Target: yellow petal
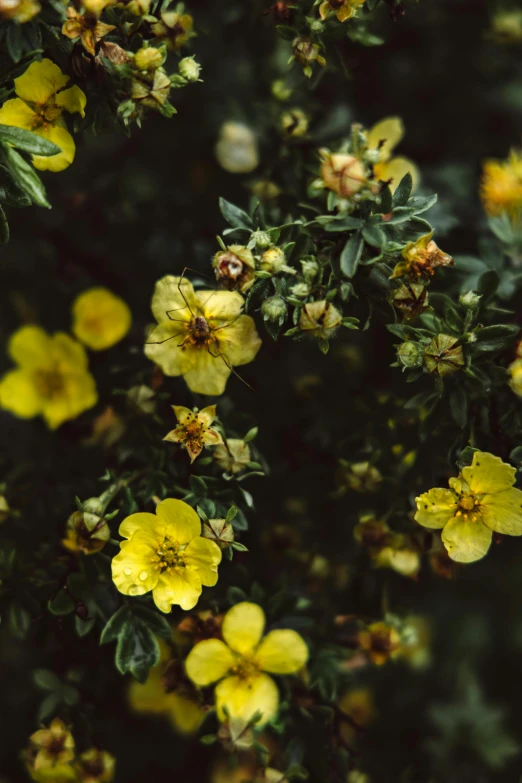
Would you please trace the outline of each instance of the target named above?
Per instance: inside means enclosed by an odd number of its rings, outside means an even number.
[[[216,405],[212,405],[206,407],[198,412],[198,418],[206,427],[210,427],[216,416]]]
[[[415,520],[420,524],[426,527],[435,529],[444,527],[455,514],[457,510],[457,499],[454,493],[450,490],[439,488],[434,488],[429,491],[416,498],[417,510],[415,516]]]
[[[42,60],[33,62],[24,73],[23,75],[14,80],[16,94],[21,98],[28,101],[36,103],[44,103],[60,89],[66,85],[69,80],[69,76],[63,74],[58,66],[50,60],[46,58]]]
[[[463,468],[461,473],[464,479],[468,484],[471,490],[475,494],[494,493],[509,489],[514,484],[516,471],[514,467],[505,463],[498,457],[486,452],[474,452],[472,465]]]
[[[393,193],[402,179],[407,173],[411,173],[413,186],[412,187],[413,191],[420,181],[420,174],[416,165],[408,159],[403,157],[395,157],[388,162],[376,164],[374,167],[374,172],[377,178],[383,181],[391,180],[390,189]]]
[[[57,172],[64,170],[73,162],[75,155],[75,143],[73,138],[67,129],[61,125],[57,124],[46,129],[42,127],[35,129],[36,133],[54,143],[60,147],[62,151],[55,155],[45,157],[34,155],[32,161],[34,166],[39,170],[47,170]]]
[[[74,86],[57,94],[56,97],[56,104],[70,113],[79,113],[83,117],[85,116],[86,96],[82,90],[78,86],[74,85]]]
[[[261,712],[262,717],[257,727],[273,719],[277,714],[279,703],[279,693],[276,685],[272,678],[265,674],[261,674],[248,679],[236,677],[227,677],[216,686],[215,693],[217,713],[220,720],[226,720],[225,706],[230,717],[249,721],[256,712]]]
[[[379,148],[381,153],[381,161],[386,162],[391,156],[392,151],[396,145],[400,142],[404,135],[404,126],[400,117],[388,117],[375,124],[367,133],[368,146],[372,149],[377,149],[379,142],[384,141],[383,145]]]
[[[10,337],[8,345],[8,352],[11,357],[18,365],[24,369],[39,369],[52,365],[51,355],[51,349],[52,343],[51,338],[44,330],[37,326],[28,325],[20,328]]]
[[[216,639],[207,639],[198,643],[193,647],[188,656],[185,664],[187,676],[191,679],[193,683],[199,687],[205,687],[223,678],[234,665],[235,659],[231,651],[223,641]]]
[[[34,383],[32,375],[25,370],[14,370],[4,375],[0,382],[0,407],[21,418],[31,418],[41,413],[43,402]]]
[[[217,583],[218,577],[218,566],[221,561],[222,555],[221,550],[215,542],[201,537],[197,537],[192,540],[186,548],[184,554],[187,566],[196,569],[204,586],[213,586]]]
[[[160,502],[156,508],[156,513],[159,518],[165,525],[167,534],[175,541],[181,544],[187,544],[195,538],[200,536],[201,532],[201,522],[196,512],[186,502],[176,499],[169,498]]]
[[[56,428],[66,421],[75,418],[81,413],[91,408],[97,403],[98,397],[94,378],[90,373],[80,371],[76,372],[67,372],[63,377],[63,389],[44,401],[42,413],[50,429]]]
[[[111,347],[121,340],[129,331],[131,324],[131,313],[126,303],[107,289],[99,287],[85,291],[77,297],[72,306],[73,326],[72,331],[78,339],[93,350],[101,350]]]
[[[255,654],[255,658],[263,671],[276,674],[293,674],[300,670],[306,663],[308,659],[308,648],[302,637],[296,631],[289,629],[271,631],[262,640]]]
[[[148,336],[145,344],[144,351],[146,356],[160,366],[163,372],[169,376],[177,376],[183,374],[183,368],[185,360],[185,354],[191,350],[191,347],[187,347],[185,352],[181,349],[181,345],[186,337],[187,333],[179,324],[172,321],[164,321],[155,328]]]
[[[126,595],[142,595],[154,588],[158,582],[159,574],[159,566],[156,562],[157,558],[155,542],[153,538],[139,533],[134,535],[132,541],[122,542],[121,551],[112,559],[112,578],[118,590]]]
[[[185,424],[187,421],[192,419],[195,415],[192,410],[183,406],[172,406],[174,412],[177,419],[180,424]]]
[[[88,366],[88,359],[86,351],[81,344],[65,333],[57,332],[51,337],[51,351],[53,360],[58,363],[61,371],[75,371],[77,372],[86,370]]]
[[[210,446],[214,446],[219,445],[224,443],[222,437],[218,431],[214,429],[207,429],[203,434],[202,438],[204,445]]]
[[[172,725],[175,730],[182,734],[191,734],[197,731],[203,720],[206,714],[200,706],[195,701],[188,699],[173,691],[169,696],[169,709],[168,713]]]
[[[492,531],[479,520],[475,522],[465,520],[462,516],[451,519],[442,531],[442,540],[448,552],[450,558],[458,562],[472,562],[481,559],[487,552],[490,546],[492,538]]]
[[[223,354],[231,366],[243,365],[253,361],[261,346],[262,342],[257,332],[253,319],[249,316],[241,315],[235,322],[215,333],[218,338],[219,352]]]
[[[153,590],[153,598],[156,605],[162,612],[169,614],[173,605],[178,605],[186,611],[192,609],[197,603],[202,590],[201,581],[198,572],[185,568],[178,571],[166,571],[162,573],[155,588]]]
[[[133,711],[151,714],[156,714],[167,713],[171,707],[170,700],[173,694],[166,693],[162,679],[163,667],[158,666],[150,670],[146,683],[140,683],[135,680],[132,681],[128,692],[128,698],[130,706]]]
[[[194,294],[193,286],[188,279],[169,275],[160,279],[156,284],[151,304],[153,314],[158,324],[168,320],[179,324],[189,322],[193,314],[197,314],[198,307]]]
[[[7,100],[0,109],[0,123],[5,125],[18,127],[31,131],[33,130],[37,119],[37,115],[24,101],[19,98]]]
[[[251,653],[258,644],[262,636],[265,624],[265,615],[263,610],[259,605],[248,602],[240,602],[231,608],[225,615],[222,628],[222,633],[223,637],[231,649],[241,654]]]
[[[522,491],[515,488],[511,488],[492,494],[487,494],[481,500],[481,516],[485,525],[495,532],[508,535],[517,536],[522,535]]]
[[[153,514],[145,512],[140,512],[131,515],[125,518],[120,525],[119,530],[119,534],[124,538],[130,539],[136,533],[141,533],[153,536],[158,522],[157,517]]]
[[[230,360],[223,356],[217,344],[213,343],[209,348],[202,347],[188,346],[185,351],[177,350],[181,354],[184,379],[190,390],[196,393],[215,396],[220,395],[224,392],[227,381],[231,373]]]
[[[242,311],[244,304],[244,299],[238,292],[211,290],[202,290],[196,292],[196,298],[200,308],[207,320],[212,320],[214,328],[222,325],[227,324],[239,315]]]

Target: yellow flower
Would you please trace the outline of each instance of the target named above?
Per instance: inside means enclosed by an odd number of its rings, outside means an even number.
[[[343,22],[357,15],[358,9],[364,4],[365,0],[326,0],[319,5],[319,13],[322,20],[325,20],[330,13],[333,12],[339,21]]]
[[[390,542],[372,556],[373,562],[377,568],[389,568],[401,575],[407,577],[416,578],[421,566],[421,560],[419,551],[414,545],[411,539],[403,534],[397,533],[392,535]]]
[[[247,602],[243,602],[236,605],[225,614],[222,628],[223,640],[209,639],[200,642],[193,647],[186,660],[186,670],[190,679],[199,687],[205,687],[217,682],[215,693],[217,713],[220,720],[226,720],[227,714],[230,718],[248,720],[257,712],[261,713],[261,723],[266,723],[277,715],[280,694],[274,681],[268,674],[294,674],[304,667],[308,658],[308,649],[303,639],[297,632],[288,629],[271,631],[264,638],[265,614],[259,605]]]
[[[390,190],[394,191],[404,176],[409,172],[413,181],[413,189],[419,183],[420,176],[417,166],[409,159],[402,157],[392,157],[392,152],[404,135],[404,127],[402,121],[399,117],[388,117],[375,124],[367,133],[368,150],[379,150],[379,162],[375,163],[373,167],[376,178],[385,182],[391,179]]]
[[[517,358],[509,365],[508,370],[510,377],[510,382],[509,384],[514,393],[521,397],[522,397],[522,358]]]
[[[41,414],[51,429],[55,429],[67,420],[76,418],[79,414],[95,405],[97,401],[95,381],[88,371],[88,362],[85,350],[81,345],[64,333],[57,333],[51,336],[38,326],[24,326],[12,335],[9,341],[8,350],[11,357],[18,364],[18,368],[7,372],[0,381],[0,406],[21,418],[32,418]]]
[[[130,328],[132,319],[130,309],[124,301],[105,288],[98,287],[89,289],[81,293],[75,300],[72,306],[73,325],[72,330],[77,339],[93,350],[101,350],[111,347],[125,337]]]
[[[401,654],[401,638],[398,630],[394,627],[382,621],[371,624],[365,629],[359,632],[358,639],[360,648],[366,652],[371,662],[378,666],[382,665]]]
[[[183,376],[188,386],[193,392],[210,395],[221,395],[234,366],[246,364],[252,361],[262,345],[252,318],[242,314],[244,301],[240,293],[224,291],[194,291],[191,283],[184,278],[167,276],[157,282],[152,301],[152,311],[159,324],[150,335],[145,347],[145,354],[159,365],[165,374],[171,376]]]
[[[453,266],[454,260],[450,255],[440,250],[436,243],[432,239],[434,231],[431,232],[421,237],[414,242],[408,243],[402,253],[402,260],[395,267],[391,279],[397,278],[407,274],[414,278],[418,278],[422,276],[433,276],[435,268],[442,267]]]
[[[519,217],[522,210],[522,151],[512,150],[507,161],[499,161],[491,160],[484,162],[483,167],[480,191],[482,202],[486,213],[491,216],[497,216],[504,212],[513,218]]]
[[[30,65],[23,75],[14,80],[17,98],[7,100],[0,109],[0,124],[18,127],[31,131],[58,145],[62,151],[55,155],[47,157],[41,156],[33,156],[33,165],[39,170],[61,171],[68,167],[75,158],[75,144],[62,116],[63,112],[79,113],[83,116],[87,97],[77,85],[64,90],[65,85],[69,82],[70,77],[62,73],[59,67],[47,58]]]
[[[194,410],[181,406],[172,406],[179,425],[165,436],[164,440],[184,444],[192,462],[196,459],[205,446],[213,446],[223,443],[222,438],[218,431],[210,426],[216,417],[216,405],[206,407],[200,411]]]
[[[299,326],[300,330],[313,337],[325,339],[331,338],[335,333],[342,322],[342,314],[329,301],[324,300],[305,303],[301,311],[299,321]]]
[[[121,542],[121,551],[112,559],[112,578],[118,590],[126,595],[138,596],[151,591],[156,605],[162,612],[169,613],[173,605],[180,605],[183,610],[190,610],[197,604],[203,586],[214,586],[218,578],[217,568],[222,556],[219,547],[213,542],[201,537],[201,522],[195,511],[183,501],[169,498],[159,503],[156,509],[156,515],[149,513],[134,513],[123,521],[119,529],[120,536],[130,540]]]
[[[345,721],[341,720],[339,728],[341,736],[346,743],[350,744],[357,740],[359,732],[356,727],[363,729],[371,724],[376,719],[376,711],[372,692],[367,688],[357,688],[345,692],[341,698],[338,705],[341,712],[348,717],[349,721]]]
[[[131,708],[137,713],[163,715],[169,719],[172,726],[176,731],[182,734],[191,734],[198,730],[205,713],[195,698],[196,691],[180,670],[177,661],[172,660],[167,645],[160,641],[161,656],[159,664],[151,670],[145,683],[141,684],[134,679],[131,684],[128,695]]]
[[[114,779],[115,769],[115,760],[113,756],[106,751],[100,750],[96,748],[91,748],[80,755],[75,765],[78,776],[79,783],[110,783]]]
[[[86,13],[79,13],[74,7],[70,6],[67,10],[67,18],[62,27],[62,34],[71,39],[76,39],[80,38],[83,46],[87,52],[93,56],[96,54],[96,43],[103,37],[115,29],[115,25],[110,25],[100,22],[95,14]]]
[[[38,730],[30,737],[31,750],[29,751],[32,757],[30,765],[34,772],[47,771],[55,773],[60,770],[63,766],[67,767],[68,763],[73,760],[75,744],[73,737],[61,719],[55,718],[51,723],[49,727]],[[65,771],[65,779],[69,772]],[[47,779],[51,780],[51,775]]]
[[[450,478],[449,483],[451,489],[435,488],[416,498],[417,510],[415,518],[421,525],[434,529],[442,529],[442,540],[451,559],[460,562],[473,562],[483,557],[489,549],[493,533],[517,536],[522,535],[522,491],[513,487],[516,472],[515,468],[505,463],[498,457],[486,452],[474,452],[472,466],[464,467],[457,478]]]
[[[37,0],[0,0],[0,20],[13,20],[19,24],[23,24],[31,20],[34,16],[40,12],[41,7]]]
[[[157,38],[166,42],[168,48],[173,51],[179,51],[188,41],[193,35],[193,20],[191,16],[187,14],[183,14],[176,11],[165,11],[161,13],[161,20],[151,26],[152,31]]]

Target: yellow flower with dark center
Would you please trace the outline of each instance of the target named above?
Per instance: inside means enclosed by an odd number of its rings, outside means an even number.
[[[9,355],[19,367],[6,373],[0,381],[0,407],[22,418],[32,418],[41,414],[51,429],[55,429],[67,420],[75,418],[81,413],[95,405],[98,400],[94,378],[88,371],[88,362],[85,348],[63,332],[51,336],[38,326],[23,326],[11,336],[8,346]]]
[[[366,629],[359,632],[358,639],[360,648],[366,652],[372,663],[379,666],[384,664],[400,655],[401,651],[401,638],[398,630],[394,627],[382,621],[370,624]]]
[[[53,780],[52,776],[55,772],[58,778],[63,768],[64,780],[69,773],[68,764],[74,759],[75,751],[75,742],[70,732],[61,719],[55,718],[48,727],[36,731],[30,738],[30,769],[37,774],[44,771],[43,779]]]
[[[404,157],[392,157],[393,150],[397,146],[404,136],[404,127],[402,121],[399,117],[390,117],[382,120],[373,126],[367,133],[368,150],[379,150],[379,161],[373,167],[376,178],[384,182],[391,180],[390,189],[394,191],[406,173],[411,173],[414,189],[418,183],[420,176],[417,166],[410,160]]]
[[[486,161],[483,165],[480,193],[484,208],[488,215],[497,216],[505,212],[512,218],[519,218],[522,211],[522,151],[512,150],[507,161],[500,161],[492,160]]]
[[[162,715],[168,718],[174,730],[181,734],[191,734],[198,730],[205,715],[204,711],[198,701],[196,690],[184,674],[181,662],[172,659],[170,652],[166,644],[160,640],[160,663],[151,670],[145,683],[140,683],[135,680],[131,682],[128,694],[129,702],[132,710],[138,713]]]
[[[327,0],[319,5],[319,12],[321,19],[325,20],[330,13],[334,13],[338,20],[338,21],[343,22],[357,15],[359,8],[364,4],[365,0]]]
[[[169,49],[173,51],[178,51],[186,44],[193,34],[193,20],[191,16],[187,14],[180,13],[176,11],[162,11],[160,21],[152,25],[152,31],[157,38],[164,41]]]
[[[222,438],[218,431],[210,426],[216,417],[216,405],[206,407],[200,411],[194,411],[182,406],[172,406],[179,425],[165,436],[164,440],[184,444],[192,463],[201,452],[204,446],[213,446],[223,443]]]
[[[442,540],[451,559],[460,562],[472,562],[483,558],[490,547],[493,533],[516,536],[522,535],[522,491],[513,487],[516,473],[515,468],[505,463],[498,457],[486,452],[474,452],[472,466],[464,467],[458,477],[449,479],[450,489],[434,488],[416,498],[417,509],[415,520],[425,527],[442,530]]]
[[[408,243],[402,253],[403,260],[396,265],[390,279],[397,278],[406,275],[415,278],[433,276],[435,268],[453,266],[454,260],[450,255],[440,250],[436,243],[432,239],[434,231],[431,232],[421,237],[414,242]]]
[[[150,334],[145,347],[145,354],[159,365],[165,374],[171,376],[183,376],[188,386],[193,392],[210,395],[219,395],[223,393],[233,367],[251,362],[262,345],[252,318],[242,314],[244,301],[240,293],[224,291],[194,291],[191,283],[184,278],[167,276],[157,282],[152,301],[152,311],[159,325]]]
[[[110,783],[114,779],[115,769],[115,758],[106,751],[95,748],[91,748],[80,755],[77,760],[74,766],[78,776],[78,783]]]
[[[62,27],[62,34],[71,39],[81,39],[82,44],[86,51],[94,57],[96,53],[96,43],[103,37],[115,29],[115,26],[106,24],[99,21],[96,15],[88,12],[80,13],[71,5],[67,10],[67,18]]]
[[[81,293],[75,300],[72,306],[73,325],[72,330],[77,339],[93,350],[101,350],[111,347],[125,337],[131,326],[132,318],[130,310],[126,303],[107,289],[100,287],[89,289]]]
[[[120,535],[129,540],[121,542],[121,551],[112,559],[112,578],[119,591],[126,595],[137,596],[151,591],[155,604],[162,612],[169,613],[173,605],[178,605],[185,610],[191,609],[197,604],[203,586],[214,586],[218,578],[217,568],[222,556],[220,548],[213,542],[201,537],[201,522],[195,511],[183,501],[169,498],[159,503],[155,514],[141,513],[132,514],[123,521],[119,529]]]
[[[61,148],[61,153],[47,157],[34,155],[32,161],[34,166],[39,170],[61,171],[68,167],[75,158],[75,144],[63,118],[63,112],[78,113],[83,117],[86,103],[86,96],[77,85],[64,90],[71,77],[62,73],[59,67],[47,58],[30,65],[23,75],[14,80],[17,98],[6,101],[0,109],[0,124],[18,127],[31,131],[56,144]]]
[[[186,660],[186,673],[196,686],[203,687],[216,683],[215,694],[217,713],[220,720],[225,720],[227,716],[248,721],[258,711],[261,715],[260,725],[273,719],[277,714],[279,703],[278,689],[270,674],[288,675],[296,673],[305,666],[308,659],[308,648],[301,636],[292,629],[274,630],[263,636],[265,624],[265,613],[259,605],[248,602],[243,602],[236,605],[225,614],[222,629],[223,641],[216,639],[208,639],[200,642],[193,647]]]

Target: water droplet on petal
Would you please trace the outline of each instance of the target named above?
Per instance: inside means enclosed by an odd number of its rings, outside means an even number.
[[[132,569],[130,568],[126,568],[124,569],[124,573],[126,576],[130,576],[132,573]]]
[[[139,579],[142,581],[144,581],[146,580],[148,576],[148,572],[146,571],[142,571],[139,575]]]

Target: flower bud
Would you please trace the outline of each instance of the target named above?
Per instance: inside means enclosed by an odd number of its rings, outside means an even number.
[[[256,231],[252,233],[250,242],[259,250],[266,250],[272,246],[272,242],[268,233],[264,231]]]
[[[228,439],[225,443],[217,446],[214,451],[214,459],[219,466],[226,472],[230,474],[236,474],[245,470],[251,460],[249,445],[240,439]]]
[[[181,60],[178,65],[178,70],[181,76],[189,82],[197,82],[201,71],[201,66],[191,55],[190,57],[186,57]]]
[[[135,16],[143,16],[149,13],[151,4],[151,0],[130,0],[125,3],[126,10],[130,13]]]
[[[287,314],[287,306],[284,300],[279,295],[275,295],[263,301],[261,308],[264,320],[271,321],[280,325],[284,322]]]
[[[330,338],[341,324],[342,320],[342,315],[330,302],[324,300],[306,303],[301,311],[299,322],[299,328],[303,331],[314,337],[326,339]]]
[[[308,258],[301,260],[302,274],[304,279],[306,283],[311,284],[315,279],[320,269],[317,259],[312,256],[308,257]]]
[[[282,102],[286,101],[291,97],[292,93],[292,89],[287,86],[284,80],[277,80],[272,83],[271,90],[273,97]]]
[[[309,120],[306,114],[300,109],[297,108],[286,111],[281,117],[281,127],[285,135],[290,137],[297,138],[304,136],[308,129]]]
[[[0,495],[0,523],[4,522],[8,517],[10,513],[10,509],[7,501],[4,495]]]
[[[246,247],[239,245],[232,245],[225,251],[221,251],[215,254],[212,263],[217,280],[225,286],[228,290],[232,290],[236,289],[243,293],[247,291],[253,284],[255,277],[255,261],[251,251]]]
[[[292,286],[290,290],[293,296],[300,297],[305,297],[309,295],[311,289],[308,284],[303,282],[304,283],[298,283]]]
[[[379,470],[368,461],[353,463],[342,467],[339,477],[340,482],[355,491],[363,493],[369,493],[376,492],[380,487],[382,480],[382,476]]]
[[[421,367],[423,363],[423,351],[417,343],[410,341],[406,341],[397,347],[397,360],[405,367],[410,368]]]
[[[366,183],[366,171],[362,162],[353,155],[340,153],[332,154],[325,150],[321,150],[323,161],[321,166],[320,175],[325,186],[343,198],[348,198],[359,192]]]
[[[426,287],[421,283],[406,283],[399,286],[394,292],[392,298],[392,302],[393,306],[401,311],[406,319],[412,318],[420,314],[426,310],[428,306],[428,292]]]
[[[286,265],[286,257],[284,251],[278,247],[271,247],[262,253],[259,266],[261,270],[269,273],[275,275],[282,271],[284,266]]]
[[[477,307],[482,297],[483,296],[474,291],[468,291],[460,293],[459,301],[462,306],[468,309],[473,309]]]
[[[137,69],[141,71],[148,71],[155,70],[161,66],[165,59],[165,52],[164,48],[144,47],[137,51],[134,58],[134,62]]]
[[[222,168],[231,173],[248,173],[254,170],[259,164],[259,157],[256,137],[252,129],[243,123],[231,122],[225,122],[221,128],[220,135],[215,151],[218,162]]]
[[[234,531],[231,523],[226,521],[225,519],[210,519],[203,522],[202,527],[202,535],[203,537],[213,541],[223,550],[228,548],[234,541]]]

